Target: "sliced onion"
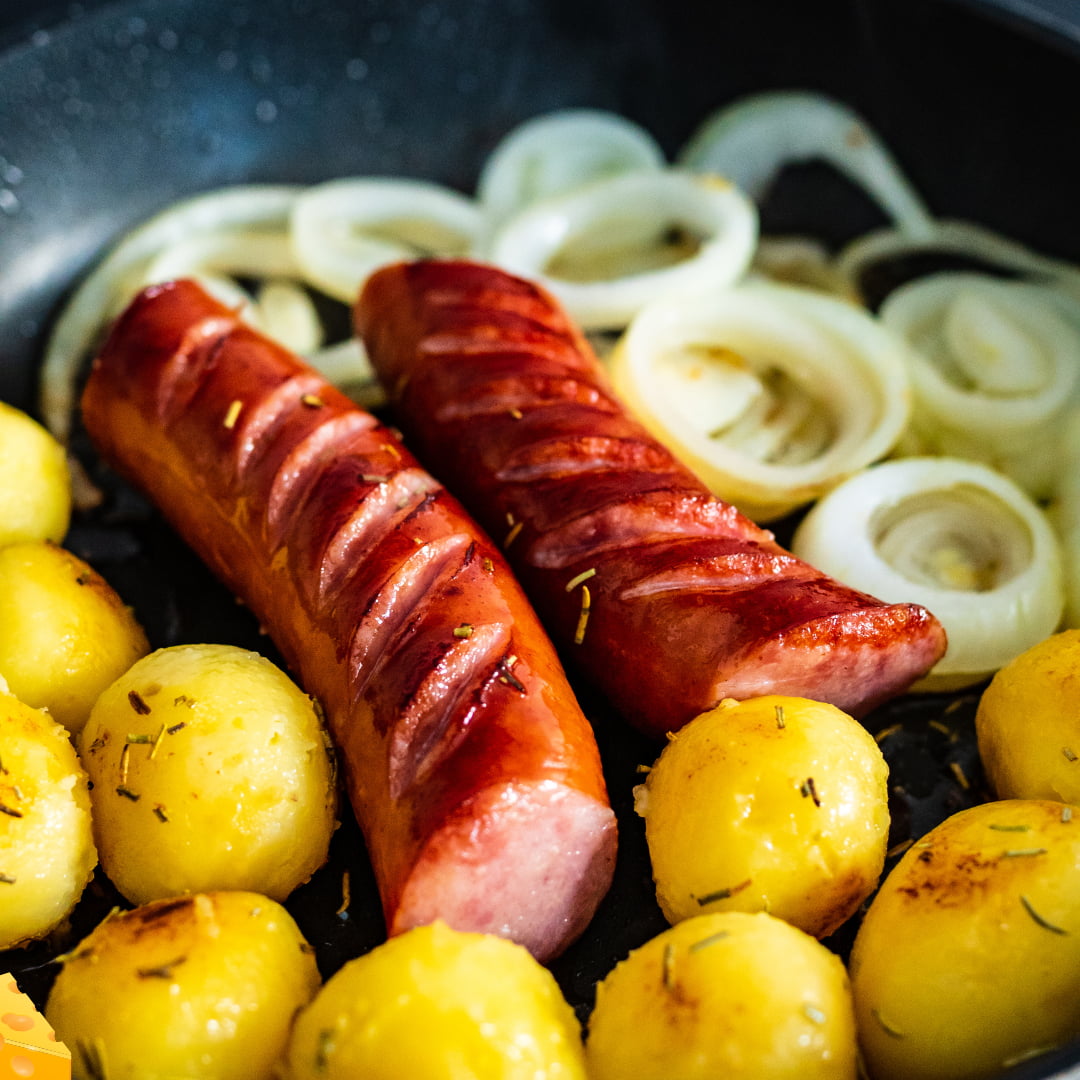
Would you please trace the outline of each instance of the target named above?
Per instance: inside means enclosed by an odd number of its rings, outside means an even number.
[[[1062,299],[1047,288],[1023,282],[1003,281],[976,274],[944,273],[917,279],[893,291],[880,310],[884,323],[907,340],[912,348],[912,383],[916,398],[911,430],[921,450],[977,459],[1006,472],[1037,498],[1049,495],[1061,463],[1057,444],[1066,410],[1080,383],[1080,329],[1062,317]]]
[[[558,297],[573,318],[586,329],[622,329],[650,299],[677,292],[717,292],[737,280],[747,268],[757,239],[757,215],[752,203],[727,181],[670,170],[659,172],[634,172],[598,180],[567,193],[537,202],[510,219],[493,237],[490,260],[511,271],[538,279]]]
[[[825,245],[814,239],[798,236],[762,236],[757,245],[751,266],[751,273],[784,284],[805,286],[854,301],[858,298],[847,278],[836,269],[832,256]]]
[[[648,305],[635,319],[614,352],[611,371],[616,390],[657,438],[666,443],[713,491],[758,521],[770,521],[816,498],[855,471],[889,453],[908,421],[910,402],[905,346],[869,313],[811,290],[753,281],[709,297],[675,297]]]
[[[1069,628],[1080,628],[1080,409],[1073,409],[1064,423],[1064,435],[1059,449],[1062,465],[1058,475],[1058,482],[1048,516],[1061,543],[1064,567],[1066,600],[1064,625]]]
[[[723,173],[759,202],[785,164],[823,159],[865,190],[904,234],[917,237],[931,234],[934,222],[925,204],[905,176],[894,158],[865,120],[849,107],[821,94],[798,91],[776,91],[749,96],[717,112],[702,124],[678,155],[677,163],[693,171]]]
[[[41,411],[47,427],[63,442],[69,437],[74,406],[75,384],[79,366],[95,346],[102,331],[126,304],[143,281],[149,262],[165,249],[201,233],[213,233],[236,228],[283,228],[299,189],[291,186],[255,185],[216,190],[172,205],[124,237],[78,288],[59,315],[46,346],[42,372]]]
[[[949,639],[946,655],[915,690],[956,690],[982,680],[1057,628],[1064,602],[1060,548],[1043,512],[1016,484],[982,464],[950,458],[911,458],[879,464],[846,481],[814,506],[797,529],[791,546],[797,555],[846,584],[888,602],[911,602],[925,605],[942,623]]]
[[[410,179],[357,178],[333,180],[307,189],[297,201],[292,216],[292,239],[294,254],[308,282],[348,305],[354,303],[365,280],[376,269],[391,262],[423,256],[465,255],[475,247],[479,236],[481,219],[479,208],[471,199],[435,183]]]
[[[637,170],[658,170],[666,164],[663,151],[648,132],[625,117],[607,111],[580,108],[559,110],[532,118],[518,126],[500,141],[483,164],[477,187],[477,196],[489,224],[495,226],[536,200],[564,193],[593,180]]]
[[[324,329],[313,301],[306,291],[294,282],[285,278],[272,277],[263,282],[257,291],[256,304],[260,326],[268,335],[292,351],[303,354],[312,353],[321,348],[324,340]]]

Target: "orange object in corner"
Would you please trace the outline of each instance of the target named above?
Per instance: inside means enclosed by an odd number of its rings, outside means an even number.
[[[0,1080],[70,1080],[72,1074],[71,1055],[67,1047],[57,1039],[53,1030],[28,997],[21,992],[11,974],[0,974]]]

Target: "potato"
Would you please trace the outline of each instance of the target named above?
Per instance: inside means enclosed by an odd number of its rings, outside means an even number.
[[[1080,1034],[1080,811],[1058,802],[1010,800],[981,805],[950,817],[905,853],[874,899],[856,937],[850,964],[860,1041],[874,1080],[975,1080],[996,1075],[1008,1065]]]
[[[45,708],[74,735],[81,729],[99,693],[149,649],[146,636],[130,611],[103,578],[78,557],[50,542],[25,542],[0,549],[0,671],[17,697],[35,708]]]
[[[92,838],[88,781],[64,728],[44,713],[19,702],[13,695],[1,693],[0,702],[0,949],[6,949],[27,940],[44,936],[72,911],[98,862]]]
[[[89,1080],[107,1076],[111,1080],[268,1080],[285,1046],[293,1014],[310,1000],[320,984],[314,954],[286,910],[270,899],[249,892],[222,892],[163,900],[105,919],[67,956],[48,999],[45,1016],[72,1053],[74,1077]]]
[[[579,1024],[551,974],[522,947],[497,937],[456,931],[438,922],[406,932],[347,964],[332,977],[296,1021],[287,1054],[286,1076],[292,1080],[403,1080],[585,1080]]]
[[[246,888],[282,900],[324,863],[335,822],[337,800],[333,759],[314,704],[280,669],[257,653],[227,645],[189,645],[162,649],[139,661],[101,695],[79,739],[85,766],[92,780],[95,833],[103,868],[122,894],[134,903],[199,891]]]
[[[888,835],[887,766],[873,738],[857,722],[833,706],[800,698],[768,696],[740,702],[728,699],[682,728],[671,740],[637,792],[636,810],[643,816],[659,904],[670,923],[714,910],[768,911],[821,938],[843,923],[873,890],[883,867]]]
[[[0,401],[0,546],[27,540],[62,540],[68,528],[71,508],[70,480],[65,451],[58,441],[43,427],[23,412]]]
[[[1068,630],[1052,636],[1021,654],[996,674],[980,700],[976,716],[976,727],[979,749],[988,780],[1000,798],[1050,799],[1080,804],[1080,630]]]
[[[589,1080],[853,1080],[856,1075],[855,1029],[848,980],[840,959],[809,935],[765,913],[724,912],[699,916],[683,921],[630,954],[599,984],[586,1045]]]

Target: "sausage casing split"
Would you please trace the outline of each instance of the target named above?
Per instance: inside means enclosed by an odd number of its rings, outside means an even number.
[[[440,918],[457,928],[498,933],[523,943],[542,960],[555,955],[583,930],[611,881],[616,833],[593,734],[568,684],[554,649],[498,550],[448,493],[419,466],[393,431],[356,406],[302,362],[253,330],[190,281],[147,288],[121,316],[93,367],[82,401],[85,424],[102,456],[152,497],[180,534],[262,622],[306,690],[322,703],[342,759],[348,790],[372,860],[390,934]]]
[[[423,260],[384,268],[369,279],[355,309],[356,326],[410,443],[500,542],[557,645],[585,671],[630,721],[655,736],[677,728],[724,697],[782,694],[825,700],[857,716],[906,689],[942,656],[946,639],[938,620],[917,604],[887,604],[843,586],[782,549],[772,536],[715,496],[634,420],[614,397],[588,343],[542,288],[491,267],[464,261]]]

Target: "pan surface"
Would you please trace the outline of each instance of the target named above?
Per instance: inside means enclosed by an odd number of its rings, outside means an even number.
[[[1062,116],[1076,97],[1078,69],[1068,50],[984,16],[978,5],[953,5],[940,0],[684,5],[648,0],[263,0],[87,0],[34,13],[0,2],[0,398],[33,410],[38,362],[49,323],[67,292],[117,235],[176,198],[231,183],[315,181],[348,174],[428,177],[471,192],[481,161],[505,132],[529,116],[561,106],[589,105],[616,110],[642,123],[672,152],[710,110],[747,91],[784,87],[817,88],[850,102],[879,129],[935,212],[974,219],[1056,254],[1080,257],[1080,165]],[[139,614],[154,646],[203,640],[236,642],[276,657],[255,626],[141,499],[97,468],[85,442],[74,444],[110,493],[104,508],[76,519],[66,544],[100,570]],[[658,749],[616,720],[581,686],[584,708],[596,722],[623,842],[614,886],[587,935],[553,966],[572,1004],[587,1014],[595,984],[623,955],[666,926],[655,903],[642,830],[633,815],[631,789]],[[891,752],[890,766],[911,797],[894,805],[894,840],[923,832],[947,814],[982,797],[971,726],[975,698],[938,697],[893,702],[868,721],[872,728],[903,721],[907,734]],[[331,861],[288,904],[316,949],[324,977],[383,938],[375,890],[354,822],[336,834]],[[810,229],[839,242],[877,223],[873,209],[838,179],[810,169],[779,185],[763,216],[767,229]],[[100,875],[79,907],[68,936],[0,956],[0,970],[13,970],[30,995],[43,1002],[56,970],[50,958],[90,928],[118,899]],[[1014,1078],[1080,1076],[1080,1048],[1073,1047],[1010,1071]],[[960,741],[947,746],[931,726],[949,707]],[[949,766],[955,760],[972,780],[971,790],[960,790]],[[343,872],[351,874],[352,903],[340,914]],[[851,937],[847,928],[833,944],[843,953]]]

